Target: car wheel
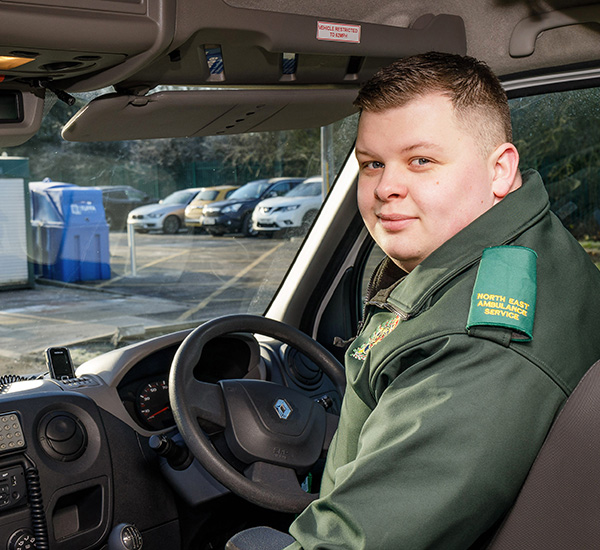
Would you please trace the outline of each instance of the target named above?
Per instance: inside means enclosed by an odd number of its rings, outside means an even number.
[[[316,217],[317,211],[313,210],[306,213],[303,218],[301,226],[302,235],[303,234],[307,233],[310,228]]]
[[[115,229],[115,221],[111,213],[105,211],[105,219],[110,229]]]
[[[258,232],[253,228],[253,224],[252,220],[251,213],[247,213],[244,217],[242,223],[242,232],[245,237],[253,237],[257,236]]]
[[[170,215],[164,220],[163,225],[163,232],[166,234],[174,234],[178,232],[180,227],[180,220],[175,215]]]

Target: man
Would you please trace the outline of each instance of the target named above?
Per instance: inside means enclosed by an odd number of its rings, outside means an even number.
[[[600,273],[549,209],[548,197],[537,172],[519,173],[519,157],[511,136],[510,116],[503,88],[487,67],[472,58],[432,53],[401,60],[381,71],[363,87],[356,102],[361,111],[356,148],[359,165],[358,206],[368,230],[387,256],[372,278],[361,331],[346,353],[347,386],[338,429],[327,458],[320,497],[293,522],[289,549],[462,549],[483,547],[514,500],[556,414],[583,374],[600,356]]]

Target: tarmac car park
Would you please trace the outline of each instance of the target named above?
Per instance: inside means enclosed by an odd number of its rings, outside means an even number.
[[[237,431],[237,421],[251,416],[247,405],[231,399],[229,421],[210,405],[221,402],[220,392],[257,386],[256,409],[271,412],[273,397],[304,401],[321,419],[316,431],[297,444],[324,452],[335,428],[344,389],[343,354],[332,342],[353,337],[361,315],[361,300],[371,269],[381,256],[365,231],[355,204],[357,165],[352,153],[357,116],[352,103],[359,85],[383,65],[410,53],[437,50],[473,55],[487,62],[501,78],[510,98],[515,136],[524,167],[536,168],[543,176],[557,215],[600,265],[598,199],[600,67],[600,2],[565,0],[483,0],[339,2],[247,0],[0,0],[0,184],[5,192],[0,207],[0,237],[3,268],[0,278],[0,420],[12,437],[0,443],[0,548],[17,549],[32,545],[53,550],[116,549],[141,537],[144,550],[221,548],[234,533],[252,525],[270,525],[283,531],[313,496],[305,491],[307,477],[318,479],[320,462],[289,468],[281,445],[269,439],[251,455],[245,447],[256,426]],[[112,268],[109,278],[68,283],[39,276],[39,262],[60,261],[62,236],[76,232],[82,264],[103,230],[84,220],[76,228],[46,224],[47,244],[58,259],[31,255],[26,182],[49,175],[57,181],[162,181],[159,196],[197,185],[195,169],[218,148],[235,184],[294,173],[303,179],[319,171],[314,163],[331,146],[336,162],[318,162],[331,188],[305,239],[282,242],[227,236],[227,263],[207,235],[183,235],[186,247],[159,233],[139,236],[135,249],[124,234],[110,233]],[[598,539],[598,498],[570,499],[554,509],[578,511],[574,518],[543,524],[547,534],[555,528],[574,537],[572,548],[594,548]],[[70,347],[76,375],[53,379],[42,365],[45,347]],[[577,467],[579,490],[598,491],[589,471]],[[332,141],[323,131],[321,147],[302,149],[321,129],[333,130]],[[268,483],[277,471],[285,473],[285,484]],[[600,441],[596,433],[583,439],[585,444]],[[243,182],[233,178],[244,168]]]

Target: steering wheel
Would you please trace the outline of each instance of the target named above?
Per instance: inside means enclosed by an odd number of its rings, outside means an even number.
[[[224,380],[214,384],[199,381],[192,374],[204,346],[215,337],[234,332],[259,333],[276,339],[293,347],[311,359],[332,381],[342,396],[345,388],[345,374],[342,366],[332,354],[314,340],[295,328],[275,320],[253,315],[230,315],[211,320],[192,331],[181,344],[172,363],[169,380],[169,395],[174,417],[179,430],[191,453],[212,476],[234,493],[257,505],[274,510],[295,513],[302,511],[317,495],[306,493],[298,481],[327,450],[338,423],[338,416],[327,412],[322,405],[298,391],[272,382],[246,379]],[[236,468],[217,451],[200,424],[211,427],[211,431],[223,431],[226,444],[236,463]]]

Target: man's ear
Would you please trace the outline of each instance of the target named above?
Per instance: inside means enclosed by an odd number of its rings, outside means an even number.
[[[520,176],[518,168],[519,162],[519,155],[515,146],[511,143],[504,143],[495,150],[490,157],[492,173],[492,191],[494,195],[496,203],[503,199],[506,195],[520,186],[521,182]]]

